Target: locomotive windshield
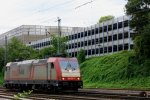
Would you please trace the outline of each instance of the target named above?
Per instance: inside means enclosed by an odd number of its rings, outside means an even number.
[[[77,61],[68,61],[62,60],[61,62],[60,60],[60,65],[63,70],[76,70],[79,66]]]

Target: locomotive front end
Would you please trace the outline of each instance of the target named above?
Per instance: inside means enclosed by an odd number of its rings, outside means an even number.
[[[61,59],[60,58],[59,63],[61,70],[61,80],[59,84],[61,84],[62,88],[65,89],[71,89],[78,90],[76,89],[81,88],[83,87],[83,83],[81,79],[81,75],[79,66],[78,62],[76,58],[64,58],[66,59]]]

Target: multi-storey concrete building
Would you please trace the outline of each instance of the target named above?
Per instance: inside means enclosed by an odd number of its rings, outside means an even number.
[[[22,42],[26,44],[30,44],[32,40],[33,41],[39,40],[45,38],[49,36],[48,32],[49,32],[51,27],[50,26],[46,26],[32,25],[23,25],[21,26],[16,28],[9,31],[5,33],[0,35],[0,44],[3,45],[5,44],[5,36],[7,36],[8,43],[12,37],[16,37],[22,41]],[[57,29],[56,28],[58,27],[56,27],[51,28],[54,30],[55,33]]]
[[[104,55],[107,54],[117,52],[123,50],[129,50],[133,47],[133,43],[132,38],[134,34],[132,30],[129,27],[129,23],[130,17],[128,16],[123,16],[109,21],[103,22],[105,23],[100,23],[90,26],[91,27],[81,28],[79,29],[74,32],[69,33],[68,35],[69,41],[67,42],[68,46],[67,52],[73,57],[78,55],[77,54],[80,49],[84,49],[86,51],[86,55],[87,57]]]
[[[132,36],[134,35],[133,31],[129,28],[129,23],[130,17],[126,16],[124,16],[102,23],[98,23],[94,25],[87,27],[61,27],[61,32],[63,37],[64,36],[68,38],[67,45],[67,51],[69,55],[73,57],[77,56],[78,51],[80,51],[80,49],[84,49],[86,52],[86,56],[88,57],[95,56],[99,56],[111,53],[117,52],[123,50],[130,50],[133,46]],[[38,49],[49,46],[51,43],[50,38],[50,34],[47,33],[58,33],[57,28],[58,27],[42,26],[32,26],[25,25],[10,31],[2,35],[4,36],[6,35],[15,36],[19,38],[25,43],[29,46],[34,47],[32,48]],[[16,30],[16,32],[13,31]]]
[[[28,45],[30,45],[32,41],[36,41],[44,39],[50,37],[51,34],[57,34],[58,32],[58,27],[56,26],[49,26],[33,25],[23,25],[21,26],[16,28],[9,31],[5,33],[0,35],[0,46],[3,46],[5,43],[5,38],[7,35],[7,41],[9,42],[12,37],[16,37],[22,41],[24,43]],[[61,29],[63,34],[69,31],[71,28],[66,27],[62,27]]]
[[[67,48],[67,52],[68,52],[70,56],[74,57],[77,56],[78,51],[80,51],[80,49],[84,49],[86,51],[86,55],[87,57],[104,55],[107,54],[117,52],[123,50],[129,50],[133,47],[133,43],[132,38],[134,34],[132,30],[129,27],[129,21],[130,17],[126,16],[123,16],[103,23],[99,23],[85,28],[77,28],[73,30],[69,31],[68,31],[62,35],[68,37]],[[39,48],[49,45],[50,43],[50,39],[42,39],[44,40],[34,41],[30,45],[34,48]],[[48,43],[49,40],[49,44]]]
[[[35,41],[31,41],[31,42],[32,43],[28,44],[27,45],[36,49],[39,49],[50,46],[51,44],[51,36]],[[78,27],[61,27],[61,36],[66,36],[64,37],[68,36],[68,34],[80,28]],[[58,32],[55,34],[58,35]],[[57,28],[57,30],[58,30],[58,29]],[[51,31],[50,30],[50,32],[51,32]]]

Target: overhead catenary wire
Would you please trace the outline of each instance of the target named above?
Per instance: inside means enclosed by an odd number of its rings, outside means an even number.
[[[27,20],[31,20],[30,16],[31,17],[34,17],[34,15],[38,15],[39,14],[43,16],[42,18],[36,18],[33,20],[31,21],[34,22],[34,21],[38,23],[36,25],[43,23],[47,23],[45,22],[49,23],[51,21],[57,20],[56,19],[58,15],[52,17],[49,15],[44,17],[44,14],[41,14],[41,13],[52,10],[57,7],[58,9],[56,10],[61,9],[63,9],[64,6],[69,5],[73,3],[77,2],[77,0],[71,1],[73,0],[67,0],[69,1],[62,2],[52,6],[46,9],[42,9],[42,10],[35,11],[31,14],[23,17],[17,18],[15,22],[13,23],[17,23],[21,21],[18,20],[21,20],[25,18],[25,19],[28,18]],[[67,12],[73,12],[71,11],[75,10],[73,6],[71,6],[71,10],[67,10]],[[66,16],[66,14],[61,14],[61,17],[64,18],[62,16]],[[91,2],[96,1],[94,0]]]
[[[67,5],[67,4],[75,2],[77,0],[72,1],[74,0],[68,0],[68,1],[58,4],[54,5],[51,7],[37,11],[40,12],[44,12],[50,9],[62,7],[65,5]]]
[[[63,9],[61,8],[71,3],[77,2],[75,1],[77,0],[72,1],[74,0],[68,0],[64,2],[62,2],[52,6],[45,9],[40,10],[36,11],[34,11],[29,17],[29,15],[22,17],[20,17],[15,19],[13,19],[17,21],[21,19],[28,18],[41,13],[51,10],[55,8],[60,9],[60,8]],[[40,23],[41,21],[39,20],[43,19],[42,20],[47,18],[43,17],[39,19],[37,19]],[[56,19],[58,17],[56,16],[55,16]],[[50,20],[52,19],[51,17]],[[48,16],[48,18],[49,18],[49,17]],[[44,22],[45,22],[45,21],[44,20]],[[53,18],[54,18],[54,17],[53,17]]]
[[[91,3],[95,1],[96,0],[92,0],[88,2],[87,2],[76,7],[74,8],[77,9],[81,7]]]

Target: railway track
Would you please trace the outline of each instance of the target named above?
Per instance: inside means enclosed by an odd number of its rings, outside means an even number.
[[[82,89],[80,90],[78,91],[80,92],[65,92],[56,94],[45,92],[36,92],[36,91],[29,95],[28,97],[24,98],[20,98],[20,100],[73,100],[71,99],[76,100],[96,100],[100,99],[105,100],[107,99],[112,100],[130,100],[128,99],[137,100],[150,100],[150,91],[146,91],[147,94],[144,96],[139,95],[140,93],[140,91],[136,92],[138,91],[130,91],[129,93],[129,90],[119,90],[121,91],[113,90],[99,89],[95,90],[89,89],[90,90],[86,89]],[[18,91],[16,90],[8,90],[4,88],[0,88],[0,100],[1,98],[3,99],[10,100],[14,99],[14,95],[18,93]]]

